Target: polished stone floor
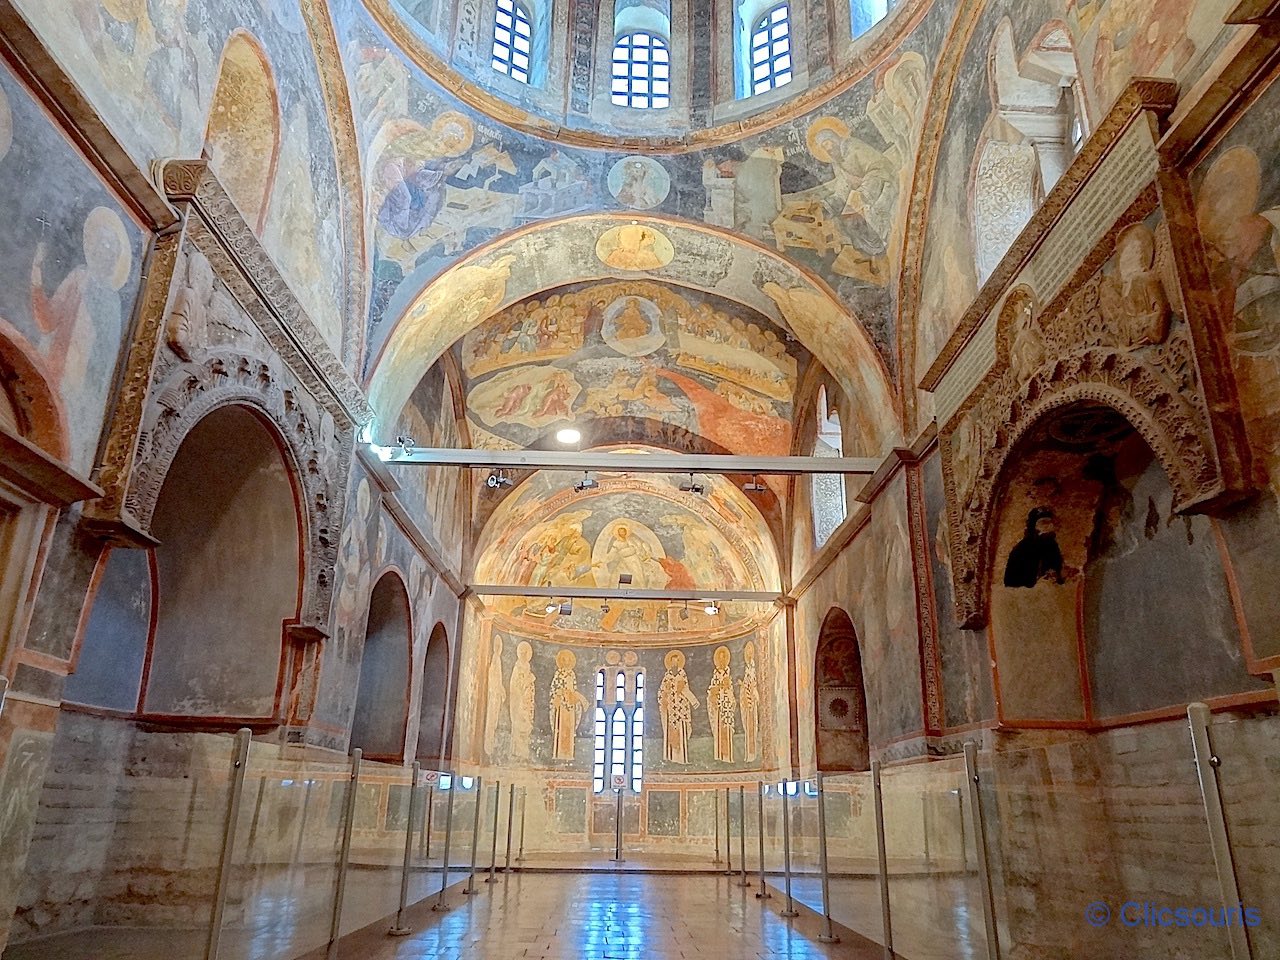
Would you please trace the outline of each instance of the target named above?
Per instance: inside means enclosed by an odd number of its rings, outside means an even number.
[[[402,939],[389,939],[379,927],[343,941],[340,957],[367,960],[471,960],[710,960],[757,960],[761,958],[882,960],[882,949],[850,934],[838,945],[818,943],[819,921],[812,914],[793,921],[781,917],[778,897],[762,903],[732,878],[711,874],[689,875],[516,873],[440,915],[416,908],[409,920],[416,932]]]

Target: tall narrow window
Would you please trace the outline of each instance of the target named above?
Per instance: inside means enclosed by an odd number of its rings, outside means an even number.
[[[530,82],[532,43],[532,22],[528,9],[517,0],[496,0],[496,10],[492,61],[492,65],[495,70],[525,84]]]
[[[615,703],[610,723],[610,779],[625,777],[627,737],[627,715],[624,707],[625,691],[625,674],[619,671],[616,676],[615,695]]]
[[[632,750],[631,767],[631,787],[633,792],[641,793],[643,781],[644,685],[644,673],[638,673],[636,679],[636,686],[635,707],[632,714],[631,725],[631,746]]]
[[[897,0],[851,0],[851,20],[852,36],[856,38],[869,31],[872,27],[886,16],[890,8],[895,4]]]
[[[601,670],[596,674],[595,708],[593,718],[594,725],[593,754],[593,793],[600,793],[604,791],[605,780],[607,725],[604,708],[605,672]]]
[[[793,79],[790,14],[788,3],[782,3],[770,9],[756,22],[751,35],[751,93],[756,94],[768,91],[789,83]]]
[[[662,109],[670,106],[670,51],[664,37],[645,31],[637,31],[620,35],[614,45],[611,99],[614,105],[642,109]]]
[[[812,511],[816,546],[823,546],[847,516],[845,480],[843,474],[813,474],[812,479]],[[828,398],[826,387],[821,386],[818,393],[816,415],[817,426],[813,452],[813,456],[835,458],[844,456],[841,428],[838,409]]]

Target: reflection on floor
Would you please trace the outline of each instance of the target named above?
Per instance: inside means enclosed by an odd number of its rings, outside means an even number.
[[[410,925],[418,932],[401,940],[389,940],[379,928],[344,941],[340,956],[368,960],[458,960],[476,958],[499,960],[752,960],[759,958],[882,960],[882,948],[848,935],[841,944],[829,945],[817,942],[818,922],[813,916],[790,922],[778,915],[779,898],[770,899],[763,908],[750,889],[738,886],[733,878],[711,875],[662,876],[639,874],[516,874],[503,879],[498,887],[434,918],[427,909],[414,910]],[[319,960],[324,955],[318,951],[306,960]]]

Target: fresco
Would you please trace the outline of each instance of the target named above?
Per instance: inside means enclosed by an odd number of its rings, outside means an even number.
[[[781,331],[788,331],[830,371],[848,397],[857,397],[848,435],[850,455],[871,455],[882,451],[897,431],[888,369],[863,329],[851,328],[847,308],[793,266],[763,250],[685,225],[664,221],[661,228],[676,250],[675,260],[650,278],[685,288],[680,295],[693,303],[689,288],[741,305],[735,312],[755,311]],[[599,279],[605,271],[594,253],[599,239],[618,226],[612,217],[593,216],[566,219],[531,232],[517,232],[443,273],[408,309],[372,366],[368,386],[381,423],[392,423],[424,372],[454,343],[497,312],[536,295],[540,298],[587,278]],[[565,350],[572,341],[566,329],[553,345],[546,330],[539,351]],[[648,337],[623,337],[627,352],[642,354]],[[635,316],[616,317],[608,330],[614,342],[619,342],[617,319],[635,325]],[[637,224],[658,223],[637,218]]]
[[[764,317],[714,298],[645,281],[627,281],[571,288],[512,306],[466,335],[458,348],[475,446],[528,446],[560,423],[624,416],[672,424],[709,439],[724,450],[783,456],[790,452],[792,405],[796,382],[809,363],[808,353]]]
[[[471,691],[468,724],[458,722],[459,735],[474,730],[477,758],[492,768],[514,767],[589,780],[592,772],[593,726],[597,708],[610,715],[619,702],[629,714],[637,704],[637,676],[643,677],[645,716],[643,739],[645,772],[657,776],[758,769],[775,761],[775,707],[759,699],[760,684],[772,682],[770,670],[762,669],[757,651],[772,651],[773,641],[758,633],[725,636],[721,641],[677,646],[649,643],[637,647],[628,637],[618,646],[598,642],[566,644],[563,637],[498,616],[483,626],[489,640],[477,640],[483,654],[462,680]],[[623,699],[615,699],[616,675],[624,676]]]
[[[461,569],[463,534],[465,527],[467,472],[456,468],[395,466],[387,465],[400,484],[399,497],[418,521],[420,528],[438,554],[456,570]],[[454,398],[441,365],[436,364],[420,382],[402,413],[397,429],[397,436],[409,436],[420,446],[439,448],[454,448],[464,446],[458,427]]]
[[[0,68],[0,208],[8,222],[26,227],[0,233],[0,250],[10,278],[0,291],[0,331],[33,359],[61,402],[72,466],[87,476],[94,465],[98,440],[130,324],[145,248],[145,235],[116,198],[105,188],[22,85],[4,68]],[[50,168],[56,168],[61,176],[49,177]]]
[[[1053,0],[995,2],[985,5],[969,41],[954,84],[937,155],[922,264],[915,365],[922,372],[933,361],[1003,251],[1029,217],[1058,169],[1030,147],[1030,137],[1017,129],[1017,113],[1042,95],[1055,101],[1036,108],[1041,112],[1058,108],[1060,89],[1042,90],[1041,78],[1056,75],[1060,84],[1079,80],[1079,99],[1089,124],[1101,119],[1132,76],[1172,77],[1188,83],[1201,66],[1201,55],[1216,41],[1231,0],[1195,3],[1190,0],[1082,0],[1069,4],[1065,15]],[[1005,148],[1007,157],[999,164],[982,151],[992,144]],[[984,197],[996,206],[982,214]]]
[[[477,546],[476,582],[518,585],[689,590],[776,590],[779,573],[771,536],[758,513],[734,485],[720,478],[711,478],[706,496],[679,491],[681,478],[648,475],[633,477],[602,475],[598,489],[577,493],[572,474],[538,473],[507,497],[489,520]],[[674,601],[624,601],[574,600],[571,612],[547,611],[543,602],[514,597],[493,599],[494,609],[534,624],[565,631],[663,634],[721,629],[740,620],[758,617],[762,603],[726,601],[715,614],[708,614],[703,604]]]
[[[1266,479],[1269,494],[1242,516],[1229,518],[1222,526],[1237,567],[1254,653],[1260,657],[1280,655],[1280,607],[1268,599],[1275,593],[1262,585],[1279,560],[1276,534],[1280,519],[1277,499],[1280,495],[1280,178],[1271,159],[1280,153],[1280,86],[1273,83],[1223,139],[1193,174],[1198,223],[1223,315],[1230,318],[1227,341],[1253,457]]]
[[[249,0],[127,0],[103,4],[94,0],[68,0],[60,16],[49,16],[44,0],[19,0],[15,5],[22,9],[42,39],[66,67],[141,169],[164,157],[201,157],[225,47],[231,38],[233,53],[244,46],[246,33],[260,47],[273,90],[260,83],[237,83],[228,103],[237,105],[243,118],[274,114],[279,142],[275,190],[262,225],[254,203],[247,216],[292,289],[326,339],[341,355],[345,301],[343,227],[333,212],[339,209],[339,177],[312,47],[298,3]],[[245,185],[236,178],[242,163],[257,164],[263,143],[251,129],[244,130],[243,156],[216,132],[211,153],[216,171],[227,163],[234,196],[244,208]]]

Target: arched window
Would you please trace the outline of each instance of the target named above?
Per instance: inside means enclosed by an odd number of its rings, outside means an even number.
[[[612,101],[614,105],[642,109],[662,109],[670,106],[670,51],[666,40],[655,32],[636,31],[619,35],[613,48]]]
[[[594,715],[593,793],[600,794],[617,782],[629,782],[633,792],[640,793],[643,785],[644,673],[635,674],[633,699],[627,697],[627,673],[620,670],[614,674],[612,707],[606,709],[607,673],[602,669],[596,673],[596,703]]]
[[[492,66],[498,72],[509,76],[523,84],[530,84],[533,35],[533,22],[528,8],[517,0],[497,0],[492,58]]]
[[[869,31],[872,27],[886,16],[890,8],[896,4],[897,0],[851,0],[851,26],[852,36],[856,38]]]
[[[759,94],[782,86],[792,81],[793,74],[790,6],[785,2],[768,9],[754,24],[750,39],[751,94]]]
[[[815,474],[812,478],[812,512],[816,547],[823,546],[847,516],[847,507],[845,483],[843,474]],[[844,456],[840,421],[838,409],[829,401],[826,386],[821,386],[818,393],[816,413],[816,434],[813,449],[813,456],[835,458]]]

